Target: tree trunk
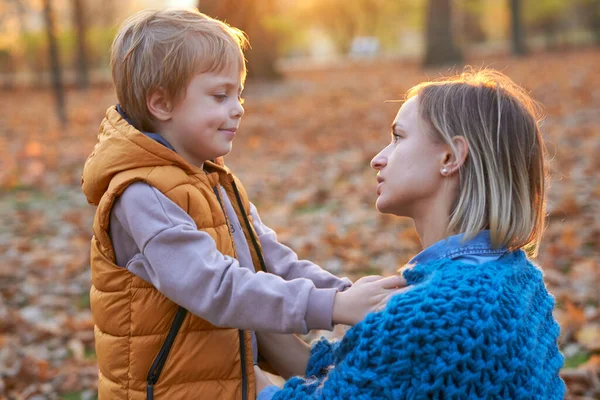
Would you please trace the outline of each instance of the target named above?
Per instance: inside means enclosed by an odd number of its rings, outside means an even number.
[[[77,86],[80,88],[87,88],[89,84],[88,70],[86,37],[85,20],[85,16],[83,4],[83,0],[73,0],[73,24],[76,30],[77,52],[77,60],[76,64],[77,76]]]
[[[4,78],[1,83],[0,90],[10,90],[14,88],[15,84],[15,65],[14,60],[12,55],[9,51],[5,50],[0,50],[0,74],[4,75]]]
[[[462,12],[462,32],[465,38],[468,43],[483,43],[487,40],[487,35],[482,26],[482,22],[483,4],[482,0],[471,0]]]
[[[522,4],[521,0],[510,0],[511,19],[512,41],[512,50],[514,55],[521,56],[527,54],[527,49],[525,43],[525,34],[523,26],[522,15]]]
[[[462,54],[460,50],[454,43],[454,36],[452,30],[452,19],[451,0],[429,0],[426,27],[426,39],[427,43],[426,52],[424,63],[425,66],[434,66],[462,62]]]
[[[248,62],[248,77],[271,80],[280,77],[275,67],[277,56],[277,49],[275,37],[265,26],[264,16],[272,15],[275,9],[273,0],[265,0],[260,2],[255,0],[199,0],[198,7],[200,11],[225,22],[236,28],[243,30],[249,37],[251,48],[246,51],[246,58]]]
[[[55,96],[58,117],[63,126],[67,125],[67,120],[65,106],[65,99],[64,88],[62,78],[62,72],[59,57],[54,25],[53,14],[51,6],[51,0],[43,0],[44,8],[44,13],[48,43],[52,82]]]
[[[583,7],[586,12],[587,18],[587,25],[591,32],[593,33],[594,37],[595,44],[600,45],[600,0],[588,0]]]

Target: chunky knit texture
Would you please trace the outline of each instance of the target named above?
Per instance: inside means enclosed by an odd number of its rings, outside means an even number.
[[[564,399],[565,385],[558,375],[564,359],[557,347],[559,328],[552,315],[555,300],[546,290],[540,270],[529,262],[522,250],[505,254],[500,260],[480,265],[471,265],[446,259],[416,266],[403,272],[412,289],[393,297],[384,311],[370,314],[347,333],[341,342],[332,343],[322,340],[313,347],[307,371],[307,379],[294,377],[272,399],[546,399]]]

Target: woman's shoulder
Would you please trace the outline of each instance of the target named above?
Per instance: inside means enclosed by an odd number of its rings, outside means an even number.
[[[436,316],[458,314],[465,312],[472,316],[472,310],[481,308],[484,303],[489,308],[517,306],[519,300],[526,297],[529,292],[541,292],[540,295],[548,295],[544,288],[542,271],[530,262],[522,250],[509,253],[497,260],[478,265],[445,259],[407,268],[402,272],[409,285],[406,290],[391,299],[382,318],[389,314],[396,316],[402,314],[410,318],[414,316],[432,318]],[[515,297],[515,293],[523,293]]]

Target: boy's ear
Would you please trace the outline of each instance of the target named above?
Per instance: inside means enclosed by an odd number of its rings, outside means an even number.
[[[169,120],[171,117],[172,105],[172,101],[166,91],[162,88],[158,88],[150,92],[147,97],[146,102],[148,109],[153,116],[158,120],[163,122]]]

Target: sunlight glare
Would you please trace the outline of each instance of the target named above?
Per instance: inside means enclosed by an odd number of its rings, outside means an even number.
[[[185,8],[196,7],[199,1],[195,0],[166,0],[165,2],[165,6],[171,8]]]

